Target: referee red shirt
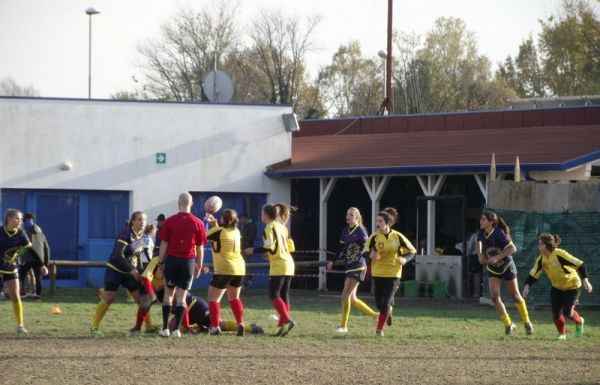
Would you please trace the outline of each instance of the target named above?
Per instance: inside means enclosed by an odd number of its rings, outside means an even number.
[[[180,258],[190,259],[196,257],[195,246],[204,246],[207,242],[205,228],[203,222],[192,214],[181,212],[167,218],[161,227],[159,233],[161,241],[169,242],[166,252],[167,255]]]

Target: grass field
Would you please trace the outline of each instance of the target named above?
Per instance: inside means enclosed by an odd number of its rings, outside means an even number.
[[[521,324],[512,336],[505,336],[502,325],[491,307],[463,302],[396,299],[394,326],[387,328],[384,339],[374,337],[374,321],[352,310],[348,336],[335,336],[332,331],[339,321],[339,297],[311,291],[292,291],[292,316],[298,325],[286,338],[277,338],[267,335],[250,335],[240,338],[231,333],[215,337],[204,335],[185,335],[180,339],[163,339],[154,334],[143,334],[137,337],[130,336],[128,330],[134,324],[135,306],[126,302],[124,294],[109,310],[101,326],[104,338],[89,337],[89,327],[97,299],[94,290],[71,290],[63,289],[39,302],[24,301],[26,326],[31,334],[16,337],[11,303],[7,301],[0,302],[0,384],[148,384],[155,383],[218,384],[383,384],[391,383],[428,384],[600,384],[600,311],[584,308],[581,312],[586,320],[586,335],[580,339],[574,339],[574,324],[567,324],[568,341],[554,342],[555,331],[549,311],[531,311],[536,334],[527,337]],[[276,324],[268,319],[273,312],[264,290],[250,290],[244,293],[246,324],[259,323],[269,333],[274,331]],[[232,318],[226,299],[223,303],[223,318]],[[160,307],[153,307],[153,321],[160,323]],[[516,324],[519,319],[516,309],[511,308],[510,312]],[[54,305],[63,311],[58,315],[49,314]]]

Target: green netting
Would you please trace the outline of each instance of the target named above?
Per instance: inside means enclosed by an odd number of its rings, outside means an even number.
[[[590,281],[594,287],[592,294],[587,294],[583,288],[579,303],[600,305],[600,213],[590,212],[538,213],[497,209],[489,209],[495,212],[507,222],[511,229],[512,240],[518,251],[513,257],[518,271],[519,288],[522,290],[523,285],[538,255],[537,246],[537,240],[540,233],[547,232],[560,235],[562,241],[560,247],[565,249],[574,256],[584,261],[588,272]],[[541,279],[534,285],[528,301],[531,304],[545,305],[550,303],[550,282],[544,273]],[[485,280],[485,295],[488,296],[487,280]],[[506,298],[506,293],[502,296]]]

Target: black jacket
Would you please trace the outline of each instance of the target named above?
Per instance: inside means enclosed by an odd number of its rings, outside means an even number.
[[[46,267],[50,258],[50,249],[46,238],[42,230],[39,226],[34,224],[33,227],[25,228],[28,237],[33,247],[27,249],[23,257],[23,262],[30,262],[38,260]]]

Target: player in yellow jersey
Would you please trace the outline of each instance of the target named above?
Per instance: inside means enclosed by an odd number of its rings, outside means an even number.
[[[379,315],[375,335],[383,337],[383,330],[390,315],[395,293],[398,289],[403,266],[414,257],[416,250],[405,236],[391,228],[396,223],[398,216],[396,209],[388,207],[378,213],[376,219],[376,231],[369,237],[362,254],[371,259],[371,268],[374,285],[376,306],[379,311]]]
[[[523,288],[523,296],[527,297],[531,287],[540,277],[544,271],[551,282],[551,303],[554,323],[559,333],[556,340],[566,340],[565,316],[576,322],[576,337],[583,337],[585,319],[579,315],[575,308],[582,284],[589,294],[593,289],[588,277],[584,262],[574,257],[564,250],[557,247],[561,241],[560,236],[547,233],[539,235],[538,244],[538,250],[540,254],[537,258]]]
[[[262,220],[266,225],[263,235],[263,247],[255,248],[247,248],[244,254],[249,255],[256,253],[266,253],[270,264],[269,279],[269,296],[275,309],[279,315],[279,320],[278,329],[274,336],[286,336],[296,323],[290,318],[290,306],[289,291],[292,278],[294,274],[294,262],[290,252],[289,248],[294,243],[290,241],[288,230],[285,225],[290,217],[291,207],[284,203],[278,203],[276,204],[267,204],[263,207],[262,214]]]
[[[221,333],[220,322],[221,309],[220,304],[221,299],[226,292],[233,313],[237,323],[237,336],[243,336],[245,331],[243,320],[243,304],[240,298],[240,294],[245,274],[245,262],[241,253],[241,235],[237,227],[238,221],[237,212],[232,209],[225,209],[220,219],[220,226],[217,226],[217,221],[211,214],[207,214],[205,218],[213,227],[207,232],[207,240],[212,242],[214,274],[208,289],[208,302],[211,324],[209,335],[217,335]]]

